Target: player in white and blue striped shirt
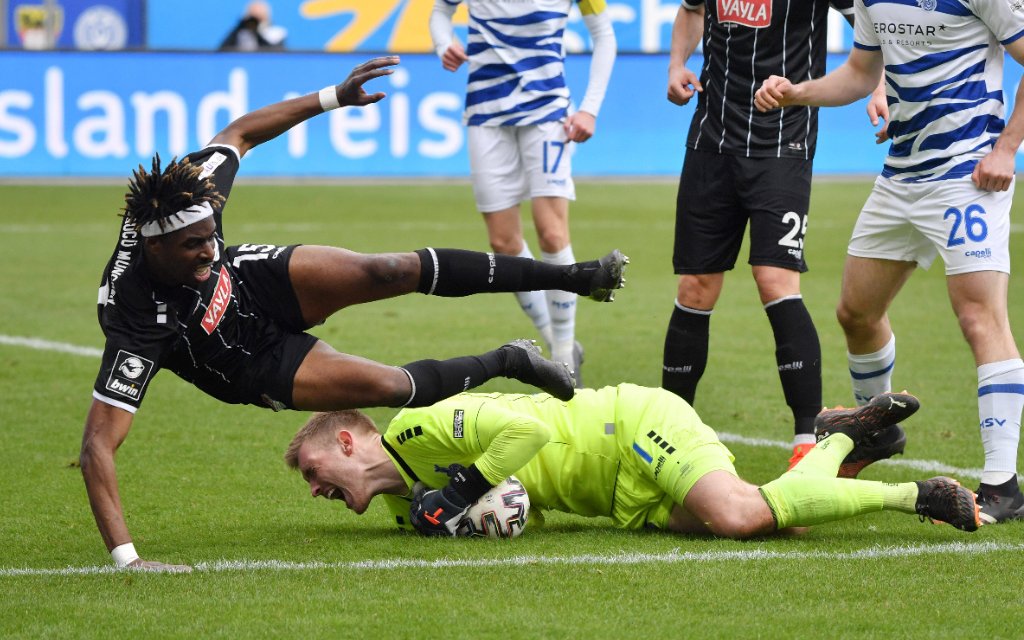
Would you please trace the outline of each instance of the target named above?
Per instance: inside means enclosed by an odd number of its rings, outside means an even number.
[[[594,133],[595,123],[607,86],[616,54],[616,40],[603,0],[465,0],[469,15],[468,43],[465,48],[453,36],[453,16],[461,0],[436,0],[429,27],[435,47],[445,69],[455,72],[465,61],[469,66],[465,111],[473,189],[478,210],[484,214],[491,246],[497,253],[524,257],[533,255],[523,237],[520,219],[520,202],[529,198],[543,261],[553,264],[571,264],[574,260],[568,224],[568,202],[576,198],[570,164],[575,144],[587,141]],[[549,346],[553,360],[572,363],[578,374],[583,352],[574,335],[576,303],[575,295],[558,291],[517,293],[519,302]],[[577,111],[573,107],[564,74],[565,30],[573,4],[577,4],[594,43],[587,90]]]
[[[1002,85],[1004,50],[1018,63],[1024,65],[1024,3],[1008,0],[856,0],[855,47],[844,65],[824,78],[795,85],[778,75],[767,79],[754,100],[762,111],[792,104],[827,106],[847,104],[870,93],[884,69],[890,111],[886,137],[892,141],[885,167],[857,221],[848,252],[838,316],[846,334],[854,389],[858,402],[889,389],[895,357],[895,339],[885,311],[916,266],[927,268],[938,253],[945,263],[950,300],[977,363],[979,422],[986,458],[978,497],[985,523],[1024,518],[1024,497],[1017,482],[1016,465],[1024,391],[1024,367],[1011,332],[1007,310],[1009,271],[1009,216],[1014,186],[1015,157],[1024,137],[1024,109],[1018,109],[1005,121]],[[1016,93],[1018,106],[1024,98],[1023,84]]]

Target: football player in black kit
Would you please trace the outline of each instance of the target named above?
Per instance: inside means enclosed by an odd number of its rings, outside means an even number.
[[[190,567],[143,560],[134,549],[122,512],[114,463],[116,450],[127,435],[150,380],[158,369],[168,369],[208,394],[228,403],[261,405],[272,409],[331,410],[369,406],[426,406],[499,376],[519,379],[565,399],[572,398],[574,381],[567,365],[544,360],[530,340],[517,340],[484,354],[441,361],[424,359],[398,368],[341,353],[305,332],[344,307],[414,292],[443,296],[560,288],[606,302],[623,283],[622,273],[627,259],[617,250],[598,261],[556,266],[519,258],[449,249],[424,249],[411,253],[365,255],[327,246],[225,245],[220,218],[241,159],[253,147],[322,112],[342,106],[364,106],[384,99],[384,93],[366,94],[361,85],[390,72],[398,57],[377,58],[355,68],[343,83],[312,94],[264,107],[232,122],[204,148],[162,168],[157,156],[149,172],[140,167],[130,182],[118,244],[104,272],[98,300],[99,320],[107,341],[83,435],[80,462],[90,502],[99,530],[117,566],[182,572]]]
[[[774,333],[778,371],[785,398],[794,416],[793,466],[814,445],[813,420],[822,407],[821,352],[817,332],[800,293],[800,274],[805,271],[804,248],[817,129],[817,110],[803,106],[764,114],[754,109],[753,93],[770,74],[803,79],[820,77],[825,74],[827,17],[830,5],[852,22],[854,0],[683,0],[674,23],[669,65],[668,100],[682,106],[699,93],[697,107],[691,123],[677,197],[673,271],[679,275],[677,295],[664,342],[662,386],[692,403],[708,359],[710,316],[722,290],[725,272],[734,268],[748,221],[750,225],[750,264],[762,304]],[[866,463],[901,452],[906,438],[897,424],[875,439],[856,448],[842,469],[854,473]],[[684,65],[702,38],[705,62],[699,78]],[[888,116],[884,92],[876,92],[869,110],[873,123]]]

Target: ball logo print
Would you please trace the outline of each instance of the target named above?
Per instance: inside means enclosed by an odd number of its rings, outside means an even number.
[[[529,496],[520,481],[513,475],[490,490],[469,508],[456,533],[460,537],[513,538],[519,536],[525,527],[528,519],[530,504]]]
[[[105,386],[106,390],[134,401],[138,401],[147,382],[154,369],[154,363],[150,360],[124,350],[119,350],[110,369],[110,373]]]
[[[136,379],[142,374],[145,369],[144,365],[140,359],[131,355],[130,357],[126,358],[119,368],[120,373],[126,377],[132,379]]]

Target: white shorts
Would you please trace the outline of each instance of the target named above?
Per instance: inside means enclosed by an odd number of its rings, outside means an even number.
[[[524,199],[551,196],[575,200],[575,191],[571,173],[571,157],[576,143],[567,142],[562,122],[552,121],[534,125],[518,126],[468,126],[468,147],[474,196],[478,210],[485,213],[503,210],[519,204]]]
[[[921,268],[927,269],[938,254],[942,256],[948,275],[981,271],[1010,272],[1009,242],[1010,212],[1015,182],[1005,192],[991,192],[977,189],[968,175],[965,179],[912,184],[900,183],[880,176],[876,179],[874,187],[857,220],[848,249],[848,254],[858,257],[917,262]]]

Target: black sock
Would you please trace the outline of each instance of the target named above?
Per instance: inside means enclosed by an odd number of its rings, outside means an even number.
[[[665,339],[663,355],[662,387],[678,395],[692,405],[694,401],[696,388],[705,370],[708,354],[710,311],[702,312],[675,307],[671,316]]]
[[[821,350],[816,328],[800,296],[770,304],[765,310],[773,330],[776,344],[776,360],[785,398],[794,415],[794,434],[810,434],[814,432],[813,421],[822,408]]]
[[[434,403],[480,385],[489,380],[502,374],[505,368],[505,354],[499,349],[477,356],[466,356],[443,360],[421,360],[407,364],[402,367],[410,376],[413,386],[413,392],[405,407],[417,407],[428,406]]]
[[[479,293],[496,292],[513,292],[557,289],[572,292],[582,295],[589,295],[590,273],[598,267],[598,261],[568,265],[553,265],[526,258],[456,249],[421,249],[416,252],[421,261],[421,274],[417,290],[421,293],[445,297],[460,297]]]

